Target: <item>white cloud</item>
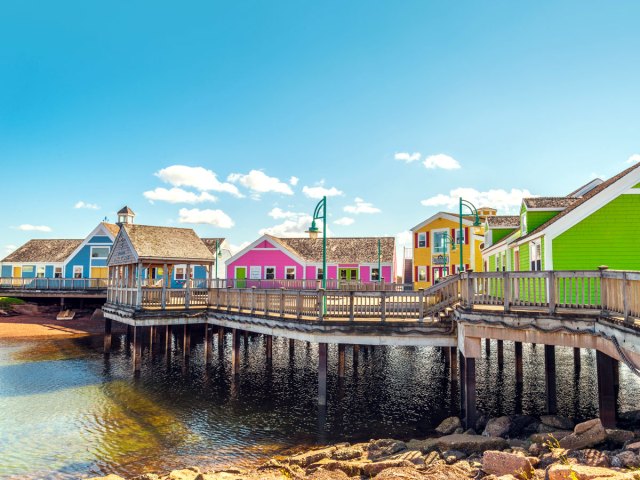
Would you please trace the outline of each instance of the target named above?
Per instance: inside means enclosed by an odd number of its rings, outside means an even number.
[[[356,221],[352,218],[348,217],[343,217],[334,221],[334,223],[338,225],[347,226],[351,225]]]
[[[96,210],[100,208],[97,204],[87,203],[83,201],[78,201],[74,206],[74,208],[79,209],[83,209],[81,208],[87,209],[91,209]]]
[[[12,244],[8,244],[4,247],[6,255],[7,254],[9,254],[16,250],[18,248],[16,245]]]
[[[342,196],[343,192],[335,187],[327,188],[323,187],[323,182],[320,182],[320,184],[314,187],[304,186],[302,190],[304,195],[310,198],[316,199],[320,199],[325,196],[328,197]]]
[[[280,224],[259,230],[259,235],[268,234],[280,237],[305,237],[309,234],[305,233],[309,228],[312,222],[312,216],[305,214],[290,218],[288,218]],[[318,225],[320,229],[322,225]]]
[[[179,210],[179,223],[200,224],[206,224],[216,226],[222,228],[230,228],[234,226],[233,220],[225,213],[221,210],[217,209],[205,209],[201,210],[197,208],[189,209],[183,208]]]
[[[404,152],[399,152],[394,155],[395,160],[404,161],[407,163],[411,163],[417,161],[421,158],[421,153],[417,152],[412,153]]]
[[[217,175],[213,171],[200,167],[192,167],[181,165],[174,165],[160,170],[154,174],[164,182],[170,184],[175,187],[192,187],[202,191],[213,191],[229,193],[237,197],[244,197],[235,185],[228,183],[221,182],[217,179]]]
[[[275,219],[294,218],[296,218],[305,214],[282,210],[281,208],[275,207],[269,212],[268,213],[269,216]]]
[[[450,156],[445,154],[438,154],[434,155],[431,155],[425,158],[423,164],[426,168],[430,169],[434,169],[438,168],[448,170],[456,169],[460,169],[461,167],[460,163],[457,160]]]
[[[349,213],[356,214],[370,214],[379,213],[382,211],[378,208],[374,207],[372,203],[365,202],[362,198],[356,197],[354,205],[349,205],[344,207],[344,211]]]
[[[299,178],[294,176],[291,176],[289,181],[290,185],[295,186],[299,183]]]
[[[234,244],[229,244],[229,249],[232,256],[234,255],[245,248],[249,245],[250,245],[250,242],[242,242],[242,243],[238,245]]]
[[[192,204],[206,202],[213,202],[218,201],[216,197],[204,191],[198,194],[175,187],[168,189],[159,187],[154,190],[144,192],[144,197],[151,201],[162,201],[174,204],[179,203],[185,203]]]
[[[633,154],[627,159],[626,163],[630,164],[634,164],[635,163],[640,162],[640,154],[639,154],[635,153],[637,154]]]
[[[502,189],[493,189],[486,191],[479,191],[475,189],[462,187],[450,191],[448,195],[440,194],[421,201],[422,205],[430,207],[444,207],[448,209],[457,209],[460,196],[475,205],[477,208],[484,207],[492,207],[501,212],[517,212],[521,204],[522,198],[536,196],[526,189],[517,189],[513,188],[509,191]]]
[[[43,225],[22,224],[17,227],[12,227],[19,230],[26,231],[33,231],[48,232],[52,231],[51,227]]]
[[[233,183],[239,183],[254,192],[263,193],[273,192],[288,195],[293,195],[293,192],[290,186],[275,177],[270,177],[260,170],[253,169],[247,174],[231,173],[226,180]]]

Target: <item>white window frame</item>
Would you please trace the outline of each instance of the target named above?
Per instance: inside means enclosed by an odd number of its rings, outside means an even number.
[[[23,275],[25,274],[23,273],[34,273],[35,276],[36,270],[36,266],[34,265],[22,265],[21,267]]]
[[[541,243],[538,241],[532,241],[529,245],[529,259],[530,267],[531,271],[538,271],[542,270],[542,254]]]
[[[258,280],[262,279],[262,266],[258,265],[253,265],[249,266],[249,279],[252,280]],[[257,277],[256,275],[254,279],[254,272],[257,272]]]
[[[91,246],[90,251],[90,259],[91,261],[96,260],[106,260],[108,257],[111,250],[110,246],[106,245],[94,245],[96,246]],[[99,249],[97,248],[103,249],[107,248],[107,255],[104,257],[94,257],[93,254],[94,249]]]
[[[375,267],[370,267],[370,280],[371,282],[376,281],[380,281],[381,277],[381,267],[379,270],[377,266]],[[374,269],[377,270],[378,270],[378,278],[376,279],[373,278],[373,273]]]
[[[456,245],[460,245],[461,244],[459,240],[460,233],[460,229],[455,227],[454,232],[455,230],[454,240]],[[462,245],[466,244],[466,237],[467,227],[463,226],[462,233]]]
[[[446,243],[444,247],[439,246],[436,241],[436,234],[444,233],[445,235],[449,235],[449,229],[437,229],[432,231],[432,235],[431,250],[433,254],[439,253],[442,254],[447,254],[451,247],[451,245],[448,249]]]
[[[322,280],[323,278],[319,277],[319,272],[321,271],[323,272],[322,274],[324,278],[324,273],[322,267],[316,267],[315,280]]]
[[[295,280],[297,276],[297,270],[295,266],[285,266],[284,269],[284,279],[287,280]],[[287,278],[287,270],[289,269],[293,269],[293,278],[290,278],[292,279]]]
[[[427,282],[427,266],[418,266],[418,276],[417,281],[420,282]],[[421,274],[422,272],[422,276]]]
[[[418,235],[418,243],[417,248],[427,248],[427,236],[426,238],[427,232],[419,232]],[[422,242],[422,246],[421,244]]]
[[[84,278],[84,266],[82,265],[73,265],[73,268],[72,273],[73,271],[72,277],[73,279]],[[76,275],[79,270],[80,277],[77,276]]]
[[[35,271],[35,278],[45,278],[46,274],[46,265],[37,265]]]
[[[54,266],[54,269],[53,274],[54,278],[62,278],[63,276],[63,267],[59,266]],[[59,274],[59,276],[56,275]]]
[[[528,227],[527,224],[527,212],[525,212],[521,214],[521,234],[526,236]]]
[[[265,266],[264,269],[264,279],[267,280],[275,280],[277,276],[277,270],[275,266]],[[267,278],[267,272],[269,269],[273,269],[273,278],[271,279]]]
[[[173,276],[175,281],[182,281],[186,280],[186,266],[180,266],[176,265],[174,268],[174,274]],[[181,270],[182,272],[178,278],[178,270]]]

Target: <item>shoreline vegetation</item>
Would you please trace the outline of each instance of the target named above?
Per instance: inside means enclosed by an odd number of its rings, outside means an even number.
[[[305,451],[286,457],[275,457],[254,468],[234,468],[206,471],[195,466],[164,473],[147,473],[126,479],[114,474],[94,478],[90,480],[274,480],[297,479],[328,480],[368,479],[385,480],[453,480],[464,479],[511,480],[640,480],[640,428],[640,410],[621,414],[620,423],[628,428],[606,429],[598,418],[575,425],[571,419],[556,415],[535,416],[513,415],[489,419],[479,418],[475,429],[464,430],[459,417],[449,417],[436,428],[438,436],[420,440],[403,441],[391,439],[380,439],[357,444],[341,443]]]

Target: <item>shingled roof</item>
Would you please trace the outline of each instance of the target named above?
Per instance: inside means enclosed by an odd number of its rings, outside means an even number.
[[[607,180],[590,190],[581,197],[575,201],[569,206],[540,226],[517,240],[518,243],[538,233],[565,216],[578,207],[586,202],[590,199],[604,190],[636,169],[640,167],[640,162],[639,162]]]
[[[487,224],[489,228],[518,228],[520,225],[520,216],[497,216],[487,216]]]
[[[115,238],[119,232],[120,228],[118,225],[110,223],[104,222],[102,222],[102,224]]]
[[[334,263],[376,263],[378,259],[378,239],[380,239],[380,245],[381,261],[385,263],[393,262],[395,250],[395,238],[391,237],[333,237],[327,239],[327,262]],[[299,238],[282,238],[267,236],[306,262],[322,262],[322,238],[312,239],[307,237]]]
[[[57,263],[64,262],[71,253],[84,241],[80,239],[32,239],[10,254],[2,260],[2,262],[11,263],[23,263],[27,262],[42,263]]]
[[[225,240],[225,238],[200,238],[214,256],[215,254],[216,244],[220,249],[220,247]]]
[[[580,199],[573,197],[533,197],[531,198],[524,198],[523,200],[527,208],[538,209],[563,209],[571,205]]]
[[[213,254],[193,229],[156,226],[124,224],[123,228],[137,254],[139,259],[182,259],[192,261],[202,261],[209,262],[213,261]]]

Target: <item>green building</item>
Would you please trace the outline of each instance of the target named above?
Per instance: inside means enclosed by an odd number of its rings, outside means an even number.
[[[485,239],[482,251],[484,271],[584,270],[594,270],[603,265],[615,270],[640,270],[640,164],[636,164],[606,181],[596,179],[563,197],[545,197],[523,198],[519,216],[496,216],[487,219],[485,226]]]

